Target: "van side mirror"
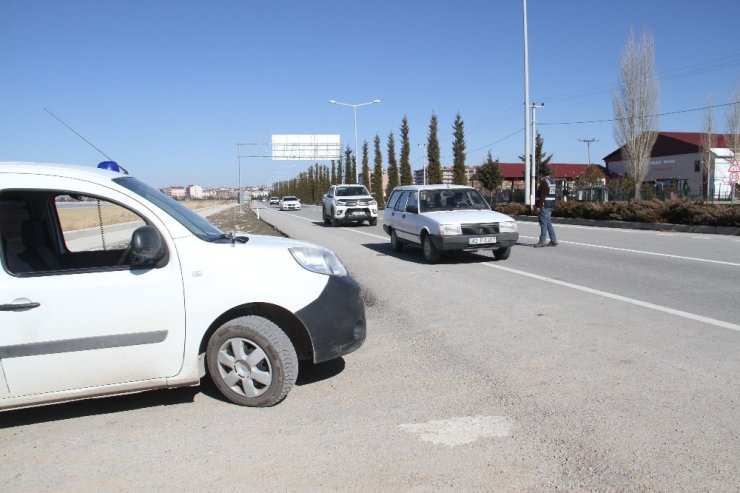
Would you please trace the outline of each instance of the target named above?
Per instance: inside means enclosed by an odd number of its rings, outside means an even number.
[[[163,247],[163,241],[157,229],[152,226],[146,225],[138,228],[133,232],[130,247],[131,251],[129,261],[130,267],[154,267],[155,264],[165,257],[166,252]]]

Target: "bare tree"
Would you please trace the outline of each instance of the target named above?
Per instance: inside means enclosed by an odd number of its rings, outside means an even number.
[[[733,152],[735,161],[739,159],[740,149],[740,85],[737,85],[731,95],[726,115],[726,122],[727,132],[729,136],[729,145]]]
[[[613,96],[613,105],[615,116],[615,124],[614,133],[616,142],[620,145],[622,156],[626,171],[635,181],[635,197],[639,199],[642,183],[649,169],[651,152],[657,136],[658,119],[657,114],[659,89],[654,70],[654,43],[651,33],[646,28],[640,39],[636,40],[632,31],[629,33],[624,51],[620,57],[620,84]]]
[[[713,109],[714,103],[713,98],[710,94],[707,98],[706,110],[704,115],[703,126],[704,133],[702,135],[702,159],[701,164],[703,191],[702,193],[706,192],[706,198],[710,200],[711,192],[710,193],[711,180],[710,175],[712,167],[713,155],[711,149],[715,147],[714,122],[714,116]]]
[[[729,144],[733,153],[733,162],[740,160],[740,85],[737,84],[730,98],[730,103],[727,110],[726,118],[727,134],[728,132]],[[732,187],[732,201],[735,202],[737,183]]]

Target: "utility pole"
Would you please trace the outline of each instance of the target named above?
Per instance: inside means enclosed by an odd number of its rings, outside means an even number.
[[[427,144],[417,144],[418,147],[423,147],[424,151],[424,157],[422,162],[423,166],[423,185],[426,185],[426,172],[428,164],[428,158],[426,150],[427,148]]]
[[[587,144],[588,162],[589,167],[591,165],[590,148],[590,144],[594,142],[597,142],[598,140],[594,138],[590,138],[592,139],[577,139],[581,142],[583,142]]]

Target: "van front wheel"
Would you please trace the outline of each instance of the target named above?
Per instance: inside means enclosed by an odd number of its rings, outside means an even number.
[[[220,392],[230,401],[240,405],[254,407],[268,407],[279,403],[285,398],[296,381],[298,369],[298,362],[295,350],[287,335],[275,324],[265,318],[254,316],[246,316],[229,321],[214,332],[208,343],[206,351],[206,364],[209,375]]]

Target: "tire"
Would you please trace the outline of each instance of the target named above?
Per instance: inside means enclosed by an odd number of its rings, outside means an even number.
[[[215,385],[225,398],[238,405],[254,407],[267,407],[275,405],[282,401],[294,385],[298,371],[298,359],[294,348],[288,337],[277,325],[266,319],[255,316],[244,316],[228,322],[216,330],[209,340],[206,351],[206,366],[209,374]]]
[[[332,208],[331,214],[330,223],[332,227],[336,227],[340,225],[340,224],[339,220],[334,217],[335,215],[335,213],[333,209]]]
[[[441,258],[441,253],[434,245],[431,238],[428,234],[424,234],[422,238],[422,251],[424,259],[430,264],[435,264],[439,262]]]
[[[322,208],[322,213],[324,225],[330,225],[331,223],[330,217],[326,215],[325,211],[326,210]]]
[[[493,250],[493,255],[496,260],[505,260],[509,258],[511,251],[512,247],[510,245],[509,247],[505,247]]]
[[[369,219],[368,222],[370,226],[376,226],[377,224],[377,218],[371,218],[373,219]]]
[[[392,229],[391,232],[391,243],[392,249],[396,252],[400,252],[404,249],[404,244],[399,240],[394,229]]]

